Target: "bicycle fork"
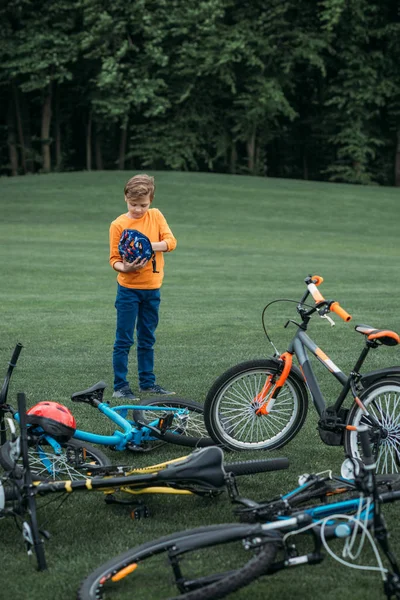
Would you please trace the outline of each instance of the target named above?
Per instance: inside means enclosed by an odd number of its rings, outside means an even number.
[[[279,357],[283,364],[278,380],[274,383],[274,378],[277,376],[272,374],[268,376],[262,390],[255,396],[254,401],[260,405],[256,412],[256,416],[267,415],[270,413],[277,398],[283,386],[284,385],[291,370],[293,361],[291,352],[285,352]],[[267,402],[264,402],[271,390],[273,389]]]

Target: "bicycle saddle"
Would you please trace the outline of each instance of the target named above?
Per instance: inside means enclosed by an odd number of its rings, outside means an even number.
[[[100,381],[89,388],[85,390],[71,394],[71,400],[77,402],[84,402],[91,403],[93,400],[102,401],[104,391],[107,386],[106,382]]]
[[[170,464],[164,469],[157,474],[157,479],[167,482],[176,487],[185,487],[189,484],[193,484],[198,488],[208,490],[225,488],[225,471],[223,465],[223,453],[221,449],[215,446],[200,449],[193,452],[186,458],[180,462]]]
[[[369,341],[375,341],[379,342],[384,345],[390,346],[394,346],[400,343],[400,339],[399,335],[395,332],[390,330],[386,330],[376,329],[370,326],[361,324],[355,326],[355,330],[360,333],[366,335]]]

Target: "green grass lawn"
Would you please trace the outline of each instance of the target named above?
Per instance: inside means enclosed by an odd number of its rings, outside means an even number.
[[[156,349],[156,373],[158,382],[181,396],[202,402],[214,379],[230,366],[250,358],[260,358],[273,353],[260,325],[263,306],[274,298],[300,298],[304,290],[304,277],[310,273],[324,276],[323,295],[338,300],[354,319],[347,325],[337,317],[334,330],[323,320],[314,321],[309,333],[344,371],[350,371],[363,345],[363,338],[353,330],[357,322],[400,331],[399,294],[399,246],[400,194],[398,189],[194,173],[156,172],[155,206],[164,213],[179,243],[175,252],[167,255]],[[103,379],[108,383],[105,399],[112,397],[111,353],[114,339],[116,278],[108,263],[108,230],[110,222],[124,211],[123,187],[131,172],[97,172],[18,177],[0,180],[1,323],[0,368],[4,372],[16,341],[25,345],[10,387],[10,401],[15,402],[17,391],[25,391],[30,405],[46,398],[61,402],[73,410],[80,429],[94,427],[102,433],[106,426],[91,407],[71,404],[70,394]],[[39,574],[24,550],[22,539],[11,519],[1,521],[0,574],[3,597],[34,600],[67,600],[74,598],[81,579],[100,563],[134,545],[185,528],[234,520],[226,494],[212,501],[200,498],[154,496],[146,498],[153,518],[133,522],[126,507],[105,505],[102,494],[76,494],[60,507],[57,500],[41,511],[41,518],[52,535],[46,547],[49,570]],[[279,573],[235,594],[235,598],[305,598],[336,600],[338,596],[354,599],[375,599],[383,595],[379,575],[346,569],[327,557],[323,565]],[[241,494],[261,500],[296,486],[297,474],[340,467],[344,449],[325,446],[319,439],[316,414],[311,405],[305,426],[293,441],[270,456],[288,456],[291,465],[289,471],[244,478],[239,483]],[[266,315],[269,334],[281,352],[293,331],[283,327],[287,319],[297,317],[292,304],[274,304]],[[183,448],[171,445],[144,456],[106,451],[115,463],[143,465],[186,454]],[[369,356],[364,371],[400,363],[398,348],[383,348]],[[323,392],[332,403],[338,392],[337,383],[317,365]],[[394,545],[400,557],[398,506],[386,511]],[[229,453],[229,461],[259,457],[256,452]],[[135,352],[131,355],[131,385],[137,391]],[[134,590],[136,600],[152,598],[144,586]]]

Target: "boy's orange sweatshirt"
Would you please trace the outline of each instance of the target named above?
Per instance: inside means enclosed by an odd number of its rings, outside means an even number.
[[[118,250],[118,245],[122,232],[126,229],[135,229],[144,234],[153,242],[166,241],[169,252],[175,249],[177,242],[169,227],[165,218],[157,208],[151,208],[139,219],[133,219],[127,216],[126,213],[121,215],[111,223],[110,230],[110,257],[109,262],[112,267],[118,261],[122,260]],[[120,285],[124,287],[138,289],[157,289],[161,287],[164,275],[164,259],[163,252],[156,252],[156,268],[159,273],[153,273],[152,261],[151,260],[141,269],[135,272],[125,273],[118,272],[117,280]]]

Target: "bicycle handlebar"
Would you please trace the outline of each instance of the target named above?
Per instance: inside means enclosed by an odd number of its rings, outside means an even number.
[[[346,322],[350,321],[352,319],[351,315],[344,310],[337,301],[333,302],[330,306],[330,312],[334,312]]]
[[[312,296],[316,304],[327,301],[325,299],[317,287],[323,282],[323,278],[319,276],[313,276],[305,281],[311,281],[307,285],[308,290]],[[351,315],[340,306],[339,302],[335,301],[329,303],[329,310],[336,313],[340,317],[347,322],[352,319]]]
[[[11,358],[10,364],[14,367],[17,362],[18,358],[23,347],[23,346],[19,341],[16,345]]]
[[[0,391],[0,404],[4,404],[6,402],[8,391],[9,382],[14,368],[18,360],[19,355],[23,347],[23,346],[19,341],[14,349],[8,368],[2,387]]]

